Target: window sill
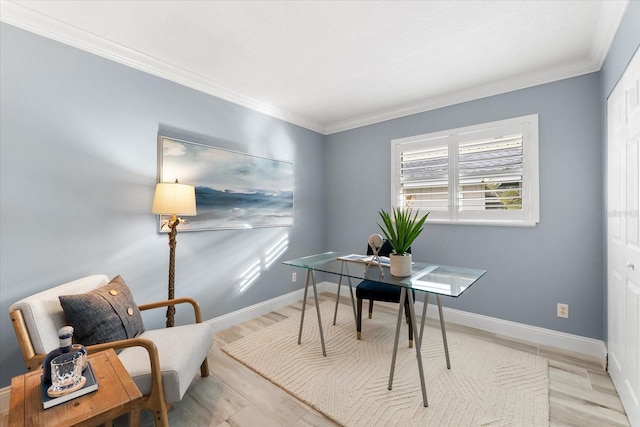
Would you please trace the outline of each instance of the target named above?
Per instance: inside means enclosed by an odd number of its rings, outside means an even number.
[[[517,227],[523,227],[532,228],[536,226],[539,221],[517,221],[495,220],[457,220],[435,219],[427,219],[426,223],[431,224],[458,225],[467,225],[494,226]]]

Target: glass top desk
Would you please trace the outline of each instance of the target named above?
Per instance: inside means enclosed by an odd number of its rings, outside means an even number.
[[[406,302],[409,308],[409,321],[416,332],[416,322],[413,295],[409,290],[425,292],[420,331],[416,341],[416,353],[424,405],[428,407],[420,348],[421,346],[429,294],[436,294],[447,365],[450,369],[450,364],[440,296],[458,297],[487,272],[482,270],[437,265],[419,262],[412,263],[412,276],[402,277],[391,276],[388,265],[364,262],[348,254],[337,252],[326,252],[283,262],[283,264],[307,270],[298,340],[301,344],[302,331],[309,285],[311,284],[313,290],[323,355],[327,356],[326,351],[316,286],[315,271],[338,275],[339,279],[334,322],[336,317],[339,295],[343,277],[348,280],[353,312],[356,320],[356,312],[351,279],[374,281],[400,287],[401,292],[395,336],[395,340],[388,389],[392,389],[393,378],[403,311]]]

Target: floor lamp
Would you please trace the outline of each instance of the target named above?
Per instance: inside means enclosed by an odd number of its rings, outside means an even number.
[[[179,184],[177,178],[175,183],[158,183],[156,186],[152,208],[152,213],[160,215],[171,215],[171,219],[166,222],[169,232],[169,245],[170,249],[169,260],[168,299],[170,300],[174,299],[175,257],[176,240],[177,228],[181,220],[178,216],[196,216],[195,188],[193,186],[184,184]],[[171,305],[167,307],[166,322],[166,327],[174,327],[174,322],[175,306]]]

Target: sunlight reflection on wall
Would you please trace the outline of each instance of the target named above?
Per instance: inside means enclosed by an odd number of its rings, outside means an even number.
[[[260,276],[262,272],[267,270],[285,253],[288,248],[289,242],[288,233],[285,233],[275,244],[269,247],[261,257],[250,264],[250,266],[241,273],[240,278],[235,287],[234,295],[237,296],[242,294],[254,284]]]

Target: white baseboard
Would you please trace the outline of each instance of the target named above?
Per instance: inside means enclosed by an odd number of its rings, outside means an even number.
[[[302,300],[304,295],[304,288],[299,290],[235,311],[203,322],[210,325],[212,332],[220,331],[254,318],[261,316],[270,312],[295,303]],[[319,282],[317,285],[318,292],[330,291],[326,286],[330,284],[334,287],[337,285],[327,282]],[[312,289],[309,289],[308,297],[313,295]]]
[[[603,341],[529,325],[491,317],[443,307],[443,315],[446,321],[471,327],[494,333],[505,337],[512,338],[544,346],[558,348],[568,351],[579,353],[596,359],[604,365],[607,353],[606,347]],[[429,304],[427,316],[437,318],[437,305]],[[423,308],[421,302],[419,310]]]
[[[446,321],[482,330],[506,337],[528,342],[534,344],[552,347],[581,354],[597,360],[604,364],[607,352],[606,347],[603,341],[505,320],[449,308],[443,306],[443,314]],[[211,325],[213,331],[222,330],[301,300],[303,296],[303,288],[290,293],[210,320],[206,322]],[[336,294],[338,284],[330,282],[321,282],[317,284],[318,292],[330,292]],[[431,318],[437,318],[437,305],[430,303],[426,315]],[[344,296],[349,296],[349,289],[347,285],[342,285],[340,293]],[[416,312],[420,314],[424,305],[419,300],[416,304]],[[310,288],[309,296],[313,295]]]
[[[585,355],[595,359],[605,365],[607,350],[603,341],[519,323],[444,307],[443,308],[443,315],[446,321],[482,330],[506,337],[528,342],[534,344],[556,348]],[[437,305],[430,303],[426,313],[428,318],[438,318]],[[338,284],[326,282],[324,285],[328,292],[336,292]],[[424,304],[420,301],[415,302],[417,317],[421,314]],[[349,289],[347,285],[341,285],[341,295],[349,295]]]

